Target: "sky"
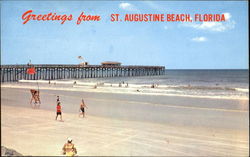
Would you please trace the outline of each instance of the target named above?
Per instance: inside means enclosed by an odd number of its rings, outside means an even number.
[[[77,59],[78,55],[83,57],[83,61],[87,61],[89,64],[98,65],[104,61],[117,61],[122,63],[122,65],[159,65],[164,66],[168,69],[248,69],[249,62],[248,57],[248,1],[242,1],[150,1],[1,1],[1,64],[27,64],[30,59],[33,64],[79,64],[82,60]],[[193,17],[194,14],[224,14],[227,20],[226,22],[124,22],[111,22],[110,14],[118,14],[122,17],[126,14],[151,14],[189,14]],[[73,21],[67,21],[63,24],[59,21],[33,21],[23,24],[22,15],[29,10],[33,10],[33,14],[47,14],[51,12],[60,15],[73,15]],[[101,15],[101,21],[84,21],[79,25],[76,24],[77,18],[83,12],[88,15]]]

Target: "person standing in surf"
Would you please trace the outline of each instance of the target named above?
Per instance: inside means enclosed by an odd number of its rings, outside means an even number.
[[[80,109],[79,118],[81,114],[82,116],[83,114],[83,119],[85,116],[85,107],[88,108],[84,102],[83,98],[82,101],[80,105]]]
[[[60,102],[58,102],[57,105],[56,109],[57,113],[56,111],[56,116],[55,120],[57,120],[58,115],[60,115],[60,119],[62,122],[62,108],[60,104]]]

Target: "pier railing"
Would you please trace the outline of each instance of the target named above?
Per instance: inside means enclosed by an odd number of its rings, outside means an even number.
[[[134,66],[130,65],[126,66],[117,66],[95,65],[71,65],[67,64],[67,65],[61,64],[63,65],[47,64],[38,64],[36,65],[1,65],[1,82],[14,82],[20,80],[45,80],[68,79],[75,79],[88,78],[111,77],[121,77],[140,76],[144,76],[163,75],[165,72],[165,66]],[[36,73],[31,75],[27,73],[27,69],[34,66]]]

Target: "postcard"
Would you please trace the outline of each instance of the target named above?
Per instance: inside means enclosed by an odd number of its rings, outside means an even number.
[[[248,44],[249,38],[248,1],[111,1],[1,1],[1,155],[6,156],[158,156],[249,156],[249,63]]]

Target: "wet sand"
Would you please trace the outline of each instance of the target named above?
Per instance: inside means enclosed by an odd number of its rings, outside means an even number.
[[[213,99],[159,96],[150,96],[138,95],[79,92],[48,90],[41,90],[41,97],[42,103],[40,109],[31,109],[29,104],[30,96],[29,89],[1,88],[1,103],[2,145],[12,148],[25,155],[60,155],[62,147],[68,136],[72,137],[80,155],[129,155],[172,156],[216,156],[248,156],[249,141],[248,116],[248,101],[244,100],[233,100]],[[60,96],[63,109],[63,116],[64,122],[55,121],[56,94]],[[88,107],[86,120],[78,117],[79,105],[82,97],[85,101]]]

